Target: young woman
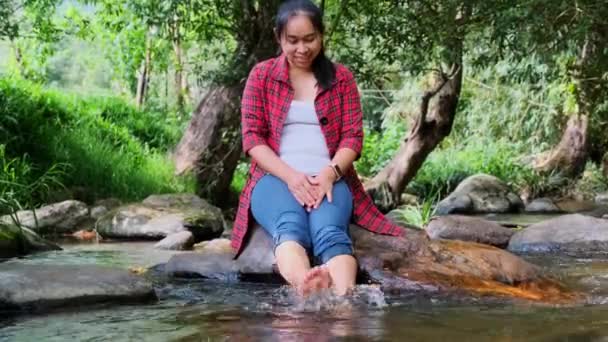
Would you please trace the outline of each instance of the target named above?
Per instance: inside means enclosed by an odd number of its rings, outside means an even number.
[[[249,74],[242,100],[242,130],[244,151],[253,158],[248,180],[242,192],[232,237],[232,245],[239,254],[253,217],[273,238],[277,265],[281,275],[303,295],[331,286],[338,295],[344,295],[354,286],[357,270],[357,264],[348,230],[351,221],[371,231],[392,235],[402,235],[402,229],[389,221],[375,208],[371,199],[365,192],[352,165],[361,152],[363,136],[362,115],[359,95],[353,74],[342,65],[332,63],[324,54],[322,12],[309,0],[294,0],[283,3],[277,15],[275,32],[282,51],[280,56],[257,64]],[[311,268],[309,252],[320,266]]]

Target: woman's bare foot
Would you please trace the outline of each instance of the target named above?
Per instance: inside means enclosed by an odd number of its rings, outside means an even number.
[[[330,288],[332,285],[332,281],[329,272],[326,267],[321,266],[317,266],[309,270],[305,276],[299,288],[299,291],[302,296],[306,297],[315,292],[326,289]]]

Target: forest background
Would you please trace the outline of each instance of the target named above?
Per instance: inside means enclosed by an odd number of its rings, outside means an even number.
[[[238,103],[248,71],[257,62],[278,54],[272,33],[273,17],[280,1],[228,0],[0,0],[0,214],[70,198],[89,202],[111,197],[126,201],[139,200],[153,193],[195,192],[219,206],[230,216],[246,177],[248,163],[240,148]],[[544,196],[589,199],[608,189],[608,18],[608,7],[603,0],[564,1],[442,0],[437,1],[321,0],[326,26],[325,44],[331,59],[352,69],[358,82],[364,111],[365,136],[364,151],[355,168],[371,188],[388,188],[389,198],[374,198],[386,210],[399,205],[404,191],[418,198],[407,211],[413,221],[423,221],[432,214],[433,206],[468,176],[480,173],[492,174],[512,186],[526,200]],[[439,96],[452,96],[454,108],[441,108]],[[421,144],[414,146],[419,127],[425,128]]]

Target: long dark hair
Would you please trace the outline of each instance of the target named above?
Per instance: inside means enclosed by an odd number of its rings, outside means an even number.
[[[323,13],[311,0],[287,0],[280,7],[276,19],[275,31],[279,38],[282,34],[290,18],[296,15],[306,15],[310,20],[316,30],[322,35],[324,34]],[[330,87],[335,79],[336,75],[336,70],[334,64],[326,57],[323,46],[312,64],[312,69],[316,79],[322,89],[326,89]]]

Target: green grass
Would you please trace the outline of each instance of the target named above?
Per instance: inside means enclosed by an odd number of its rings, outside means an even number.
[[[175,176],[167,151],[177,143],[183,126],[173,116],[162,113],[138,111],[121,99],[104,97],[82,97],[44,88],[24,81],[12,79],[0,79],[0,143],[5,151],[0,157],[4,165],[11,164],[14,174],[11,186],[7,183],[0,184],[0,194],[9,192],[9,187],[16,188],[30,184],[50,170],[60,164],[61,173],[46,194],[60,191],[64,185],[67,189],[79,188],[83,200],[92,201],[99,198],[114,197],[125,200],[137,200],[153,193],[193,191],[194,182],[191,178],[183,179]],[[39,193],[35,199],[22,195],[17,199],[23,202],[40,202],[46,199]]]

